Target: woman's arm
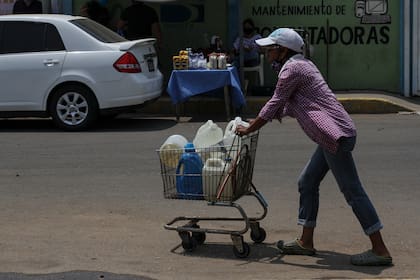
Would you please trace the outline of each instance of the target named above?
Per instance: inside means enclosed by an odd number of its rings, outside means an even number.
[[[249,127],[245,127],[240,125],[236,128],[236,133],[240,136],[246,135],[250,133],[258,130],[262,127],[267,123],[267,121],[258,116],[257,117],[256,119],[251,121]]]

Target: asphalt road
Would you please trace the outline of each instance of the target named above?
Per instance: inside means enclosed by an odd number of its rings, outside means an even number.
[[[298,196],[296,183],[299,173],[315,148],[292,119],[270,123],[261,130],[253,181],[269,203],[268,216],[260,223],[268,233],[264,244],[253,245],[248,234],[244,237],[251,247],[250,257],[246,259],[234,258],[230,237],[226,235],[207,235],[206,243],[190,253],[185,253],[176,232],[163,229],[163,225],[176,216],[189,215],[214,215],[227,216],[237,214],[230,208],[209,207],[204,201],[163,200],[157,149],[170,134],[181,134],[192,140],[197,129],[205,121],[184,119],[180,124],[169,118],[133,118],[110,121],[89,132],[69,133],[57,131],[48,120],[0,120],[0,279],[46,279],[114,279],[118,280],[163,279],[284,279],[387,278],[420,278],[419,260],[420,203],[419,172],[420,116],[389,114],[385,115],[352,115],[358,128],[358,142],[354,155],[361,178],[385,226],[383,235],[393,255],[395,265],[391,267],[356,267],[349,264],[349,255],[369,249],[369,243],[331,176],[327,176],[321,187],[321,205],[315,239],[318,255],[314,257],[290,256],[279,255],[275,247],[276,240],[296,238],[300,229],[296,224]],[[245,199],[240,201],[250,215],[260,211],[252,201]],[[203,226],[237,227],[241,225],[211,223]],[[227,122],[216,121],[223,129]]]

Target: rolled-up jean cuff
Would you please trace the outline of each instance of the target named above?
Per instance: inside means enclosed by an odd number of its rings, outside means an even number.
[[[314,227],[312,228],[316,227],[316,221],[308,221],[304,219],[298,219],[298,223],[296,224],[306,227]]]
[[[383,227],[382,223],[380,222],[377,223],[370,227],[364,230],[364,231],[366,235],[370,235],[382,229]]]

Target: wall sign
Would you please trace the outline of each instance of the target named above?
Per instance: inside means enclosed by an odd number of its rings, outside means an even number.
[[[344,1],[329,1],[321,0],[316,3],[299,5],[295,2],[292,4],[284,4],[286,1],[277,0],[275,5],[260,4],[251,6],[251,18],[268,17],[278,18],[295,17],[302,21],[309,18],[330,16],[335,18],[340,17],[345,18],[354,17],[354,23],[360,23],[360,25],[335,27],[333,19],[330,26],[314,26],[310,25],[302,26],[288,26],[290,27],[306,29],[310,35],[311,44],[335,44],[340,43],[344,45],[385,44],[390,43],[390,29],[391,17],[388,13],[388,0],[360,0],[354,1],[354,8],[350,9],[348,5],[341,3]],[[278,27],[263,26],[259,26],[257,31],[265,37]]]
[[[373,89],[395,91],[399,90],[400,65],[400,42],[402,34],[400,34],[400,1],[378,0],[270,0],[263,1],[254,0],[241,1],[243,18],[251,17],[256,24],[258,32],[265,37],[279,27],[287,27],[307,30],[309,37],[309,42],[313,50],[313,59],[332,86],[336,89]]]

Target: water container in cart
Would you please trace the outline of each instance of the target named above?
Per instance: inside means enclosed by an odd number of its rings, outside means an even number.
[[[209,120],[199,128],[193,140],[193,144],[197,149],[206,148],[217,144],[223,140],[223,130],[215,123],[211,120]]]
[[[188,141],[184,136],[175,134],[168,137],[165,141],[161,146],[159,150],[159,153],[161,161],[166,167],[172,168],[176,168],[179,161],[181,157],[184,146],[188,143]]]
[[[184,149],[185,151],[182,155],[177,166],[176,171],[176,187],[179,198],[184,198],[197,199],[201,198],[203,193],[202,178],[202,174],[203,164],[200,156],[195,150],[193,143],[187,143]]]
[[[238,140],[235,144],[234,142],[236,135],[236,129],[238,125],[244,126],[245,127],[249,127],[249,123],[242,120],[241,117],[236,117],[235,119],[229,122],[225,129],[223,140],[224,145],[228,151],[229,151],[232,145],[235,145],[240,146],[240,141]]]
[[[230,164],[224,160],[219,158],[210,158],[206,160],[202,173],[203,177],[203,188],[204,196],[207,201],[216,201],[217,193],[218,195],[219,188],[224,181],[228,173],[230,166]],[[232,178],[228,178],[226,182],[222,193],[221,194],[221,200],[228,200],[232,198],[233,194],[232,182]]]

